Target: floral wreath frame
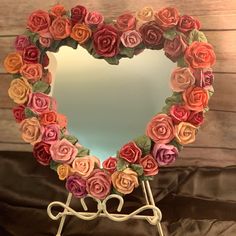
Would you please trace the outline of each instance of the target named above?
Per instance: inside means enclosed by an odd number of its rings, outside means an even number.
[[[214,91],[212,86],[214,79],[211,67],[215,62],[215,54],[212,46],[208,43],[204,33],[200,31],[200,22],[194,17],[187,15],[180,15],[177,9],[169,7],[154,11],[152,7],[145,7],[134,14],[130,13],[121,14],[116,20],[105,20],[102,14],[98,12],[90,12],[83,6],[78,5],[67,11],[62,5],[57,4],[48,11],[37,10],[30,15],[27,22],[27,31],[22,35],[17,36],[15,42],[16,51],[8,55],[4,61],[4,67],[13,77],[8,93],[17,106],[12,109],[16,122],[20,123],[20,130],[24,141],[33,145],[33,153],[37,161],[44,166],[49,166],[57,172],[60,180],[66,180],[66,189],[78,198],[83,198],[88,194],[101,200],[113,193],[122,195],[131,193],[144,180],[151,180],[158,172],[161,167],[170,164],[175,161],[184,145],[194,142],[196,134],[204,120],[205,114],[208,110],[208,101]],[[78,139],[67,131],[67,121],[66,116],[57,112],[56,101],[49,95],[52,81],[50,72],[48,68],[49,60],[46,52],[57,52],[62,45],[70,46],[75,49],[80,45],[96,58],[103,59],[116,66],[120,59],[126,57],[131,58],[140,53],[145,49],[159,50],[163,49],[167,57],[176,62],[178,67],[171,74],[170,85],[173,91],[172,96],[167,98],[162,111],[154,116],[147,125],[146,134],[127,143],[117,152],[117,156],[107,158],[100,168],[100,162],[98,158],[89,154],[89,150],[78,143]]]

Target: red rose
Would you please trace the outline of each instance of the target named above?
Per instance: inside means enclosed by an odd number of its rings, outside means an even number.
[[[142,155],[142,151],[140,149],[135,143],[135,142],[132,141],[128,143],[121,148],[119,152],[119,156],[125,160],[130,163],[134,163],[138,162]]]
[[[191,16],[185,15],[184,15],[180,17],[177,27],[177,29],[183,33],[189,32],[190,31],[194,29],[200,29],[200,22],[198,20]]]
[[[115,25],[118,30],[122,31],[126,31],[130,30],[135,29],[136,23],[136,19],[133,15],[129,14],[124,14],[118,17]]]
[[[117,162],[117,158],[113,157],[109,157],[109,158],[105,160],[102,164],[104,170],[105,169],[107,171],[111,174],[116,170]]]
[[[87,9],[83,6],[78,5],[74,7],[71,10],[71,19],[72,25],[76,24],[77,23],[84,23],[85,16],[87,15]]]
[[[50,148],[51,145],[44,142],[40,142],[36,144],[35,143],[33,150],[33,154],[37,161],[41,164],[45,166],[49,165],[52,158],[51,159]]]
[[[203,124],[204,120],[204,116],[203,112],[195,112],[193,110],[187,120],[187,122],[191,123],[192,125],[199,126],[202,124]]]
[[[155,21],[151,21],[142,25],[139,30],[141,34],[143,39],[143,43],[145,44],[147,48],[154,49],[159,49],[163,48],[164,39],[163,36],[163,31]]]
[[[149,176],[153,176],[157,174],[158,172],[158,165],[156,161],[152,155],[146,155],[145,157],[141,158],[140,163],[143,168],[144,174],[144,175]]]
[[[31,64],[36,63],[40,62],[39,61],[40,56],[40,52],[38,48],[37,47],[33,45],[28,45],[30,46],[25,47],[23,52],[23,56],[22,57],[24,62],[27,63]]]
[[[172,120],[174,124],[178,124],[183,121],[187,121],[189,117],[190,113],[191,112],[184,107],[185,106],[177,105],[173,105],[170,109],[170,115],[172,118]]]
[[[19,123],[26,118],[25,115],[25,111],[24,113],[25,107],[26,106],[20,105],[18,106],[13,108],[13,114],[17,123]]]
[[[120,38],[118,31],[113,27],[110,25],[102,25],[93,35],[93,45],[95,50],[97,54],[108,58],[116,56],[119,52]]]
[[[43,67],[47,67],[49,64],[49,58],[47,54],[46,53],[43,57],[42,65]]]
[[[193,71],[193,74],[196,80],[196,86],[203,87],[201,88],[208,87],[212,86],[212,85],[214,81],[214,76],[212,70],[213,69],[208,68],[206,69],[198,69]]]

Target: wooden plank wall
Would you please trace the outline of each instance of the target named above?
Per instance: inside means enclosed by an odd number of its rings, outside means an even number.
[[[178,8],[181,13],[188,14],[198,17],[202,23],[202,29],[215,49],[217,57],[217,62],[214,67],[215,77],[215,93],[210,102],[210,110],[207,115],[207,120],[198,135],[195,143],[187,147],[182,151],[181,157],[174,165],[196,165],[201,166],[204,159],[204,165],[215,166],[227,166],[236,164],[236,103],[235,95],[236,89],[236,6],[236,0],[181,0],[177,1],[173,0],[119,0],[115,1],[107,0],[65,0],[59,2],[69,8],[78,4],[83,4],[91,10],[97,10],[103,13],[107,17],[115,17],[126,11],[134,11],[146,5],[150,5],[157,9],[166,6],[174,6]],[[21,0],[16,1],[10,0],[1,0],[0,9],[0,80],[0,150],[31,150],[30,145],[24,143],[20,137],[17,126],[13,119],[11,111],[13,104],[7,96],[7,91],[12,77],[6,73],[2,66],[2,62],[5,56],[14,49],[12,46],[15,35],[20,34],[24,32],[27,16],[33,11],[39,8],[47,10],[51,6],[59,1],[56,0],[51,1],[33,0],[35,1]]]

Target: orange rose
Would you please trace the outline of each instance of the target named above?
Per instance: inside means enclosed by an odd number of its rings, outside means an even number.
[[[45,126],[50,124],[54,124],[57,123],[57,113],[56,113],[53,111],[50,111],[42,113],[40,119],[40,123],[41,125],[45,125]]]
[[[209,97],[207,90],[204,89],[200,87],[194,87],[192,86],[188,88],[183,92],[183,99],[185,102],[185,106],[187,109],[199,112],[204,110],[208,105]]]
[[[43,69],[41,64],[35,63],[37,64],[25,64],[21,67],[20,72],[23,77],[33,82],[33,83],[40,79],[41,78],[43,73]]]
[[[70,37],[71,29],[71,23],[69,19],[65,17],[60,17],[59,15],[52,23],[52,24],[49,29],[52,36],[55,40],[60,40],[68,37],[69,35]]]
[[[132,192],[134,189],[134,188],[138,187],[139,183],[138,182],[138,174],[129,168],[124,169],[126,170],[121,171],[117,171],[115,172],[111,175],[112,183],[115,189],[119,192],[124,194],[128,194]]]
[[[20,54],[21,53],[15,52],[8,54],[4,61],[4,66],[7,72],[10,73],[15,74],[13,73],[18,73],[20,70],[23,64],[22,58]]]
[[[195,141],[195,137],[197,132],[197,127],[187,122],[182,122],[178,124],[180,125],[175,126],[175,136],[178,142],[182,145],[184,145],[192,143]]]
[[[216,58],[212,45],[208,43],[202,42],[198,42],[196,41],[192,43],[187,49],[184,56],[185,60],[190,67],[194,69],[201,68],[210,68],[215,63],[216,59]]]
[[[60,180],[64,180],[69,176],[71,172],[71,168],[70,165],[66,164],[62,164],[58,166],[57,169],[57,173]]]
[[[72,38],[78,42],[78,43],[82,44],[84,43],[91,37],[92,33],[91,29],[86,25],[84,24],[80,24],[78,23],[73,26],[71,34],[70,33],[71,38]]]
[[[66,10],[64,6],[59,4],[55,4],[57,5],[52,6],[50,10],[50,14],[55,17],[62,16],[66,14]]]

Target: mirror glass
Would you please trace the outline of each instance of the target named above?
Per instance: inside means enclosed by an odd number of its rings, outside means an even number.
[[[163,51],[146,50],[139,55],[131,59],[125,58],[121,59],[119,65],[109,65],[106,61],[94,58],[84,49],[80,47],[76,50],[65,46],[60,48],[58,53],[52,55],[56,58],[50,61],[54,79],[52,95],[57,99],[59,112],[67,115],[69,132],[77,137],[82,145],[90,149],[92,155],[98,156],[101,160],[105,160],[109,156],[114,156],[123,144],[145,133],[145,127],[150,118],[162,109],[166,97],[172,94],[169,86],[170,74],[176,65],[165,56]],[[55,59],[58,66],[55,67]]]

